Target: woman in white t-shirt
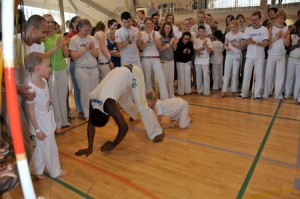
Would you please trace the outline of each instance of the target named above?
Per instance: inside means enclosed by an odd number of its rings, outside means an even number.
[[[77,23],[78,34],[72,37],[69,44],[70,55],[72,59],[75,63],[75,76],[79,86],[81,93],[80,99],[83,107],[84,116],[87,120],[89,116],[89,99],[88,94],[98,85],[99,81],[99,75],[96,58],[99,56],[98,49],[98,43],[93,36],[89,35],[92,28],[91,23],[87,19],[83,19]]]
[[[141,50],[142,50],[141,56],[142,54],[142,66],[145,78],[146,91],[152,91],[153,93],[154,87],[154,79],[153,72],[155,76],[158,83],[160,96],[160,99],[168,99],[169,97],[164,74],[161,63],[160,58],[159,52],[157,47],[159,42],[159,40],[161,37],[159,33],[155,31],[154,30],[153,26],[153,22],[151,18],[146,18],[144,22],[145,22],[145,31],[141,32],[138,36],[138,45],[140,49]]]
[[[224,76],[223,81],[222,92],[221,97],[225,97],[225,94],[228,90],[228,86],[231,76],[231,87],[230,91],[235,94],[238,90],[238,85],[239,69],[241,64],[242,48],[241,42],[243,37],[242,33],[238,31],[238,22],[237,20],[233,20],[230,24],[231,31],[226,34],[225,37],[224,49],[226,50],[226,55],[224,71]]]

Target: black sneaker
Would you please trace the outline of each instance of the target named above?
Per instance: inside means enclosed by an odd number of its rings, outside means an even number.
[[[238,95],[237,98],[238,99],[242,99],[245,98],[241,95]]]
[[[256,97],[255,100],[261,100],[263,98],[259,97]]]

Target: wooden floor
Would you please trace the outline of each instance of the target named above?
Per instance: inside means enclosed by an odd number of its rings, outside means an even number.
[[[108,125],[103,128],[98,128],[96,132],[94,152],[88,157],[76,157],[74,152],[87,146],[86,131],[86,122],[77,119],[71,120],[75,127],[67,131],[65,135],[57,138],[62,166],[70,171],[70,175],[57,179],[47,178],[41,181],[33,180],[36,193],[50,199],[73,199],[82,198],[115,199],[222,199],[244,198],[249,199],[271,198],[292,199],[300,199],[300,168],[300,106],[294,104],[293,99],[281,102],[273,99],[258,101],[250,99],[237,99],[233,97],[219,98],[219,93],[215,92],[209,97],[199,96],[195,94],[182,97],[190,103],[190,110],[193,121],[192,126],[186,130],[168,127],[169,120],[165,117],[162,125],[166,133],[166,137],[163,143],[155,144],[148,139],[141,120],[132,123],[128,122],[130,129],[125,139],[115,150],[105,155],[99,151],[99,147],[105,142],[114,138],[117,131],[115,123],[111,120]],[[11,192],[12,198],[22,198],[21,187]],[[126,120],[130,117],[124,113]],[[261,144],[264,139],[266,145]]]

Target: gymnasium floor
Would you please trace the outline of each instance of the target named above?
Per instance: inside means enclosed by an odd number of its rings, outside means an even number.
[[[163,125],[166,135],[164,142],[155,144],[148,139],[140,119],[135,122],[129,122],[129,132],[121,144],[109,154],[102,154],[98,148],[105,142],[114,138],[118,130],[112,118],[104,128],[98,128],[96,132],[93,155],[78,157],[73,154],[78,150],[87,147],[86,128],[86,122],[76,119],[72,120],[74,127],[66,130],[65,135],[57,138],[61,161],[63,168],[70,171],[70,175],[57,179],[47,178],[41,181],[33,180],[36,193],[50,199],[75,199],[79,198],[116,199],[228,199],[238,198],[253,199],[269,198],[276,199],[300,199],[300,106],[294,104],[294,100],[280,101],[272,99],[257,101],[250,99],[237,99],[233,97],[219,98],[220,92],[215,92],[209,97],[199,96],[195,94],[182,97],[190,103],[190,111],[193,122],[189,129],[169,128],[169,118],[164,118]],[[21,187],[11,192],[12,198],[22,198]],[[124,113],[127,122],[130,117]]]

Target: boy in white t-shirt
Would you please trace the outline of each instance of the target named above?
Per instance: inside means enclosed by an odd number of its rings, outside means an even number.
[[[272,86],[274,74],[275,71],[275,86],[274,99],[283,99],[282,93],[284,84],[285,77],[286,63],[286,46],[289,46],[290,42],[290,32],[287,26],[283,25],[286,19],[286,14],[283,10],[279,10],[275,15],[276,25],[271,27],[270,32],[270,40],[269,44],[268,57],[266,67],[265,83],[264,88],[264,93],[263,97],[268,98],[272,93]]]
[[[67,175],[69,171],[62,170],[60,165],[58,151],[54,133],[56,126],[53,108],[51,103],[49,91],[46,79],[44,78],[48,78],[51,72],[50,67],[50,59],[45,55],[41,53],[37,53],[33,52],[25,57],[25,64],[30,74],[30,81],[27,85],[31,87],[31,92],[35,92],[36,95],[33,101],[26,101],[27,105],[28,112],[31,123],[31,137],[34,139],[36,146],[29,164],[30,168],[30,172],[38,179],[43,179],[46,177],[43,175],[45,167],[46,167],[51,177],[54,178]]]
[[[194,42],[194,47],[196,55],[195,58],[194,65],[195,63],[196,74],[196,78],[197,90],[198,94],[202,94],[208,96],[210,95],[210,73],[209,66],[210,54],[213,48],[211,42],[210,38],[206,38],[206,29],[204,26],[200,25],[198,29],[199,37]]]
[[[162,120],[162,116],[164,116],[168,117],[173,121],[170,125],[170,127],[174,126],[176,123],[178,119],[179,121],[179,127],[183,129],[184,128],[188,128],[191,124],[191,118],[189,114],[189,106],[187,102],[181,98],[176,98],[178,97],[161,100],[156,99],[153,92],[146,92],[146,97],[148,105],[151,109],[155,109],[156,112],[158,116],[158,120],[161,125]]]

